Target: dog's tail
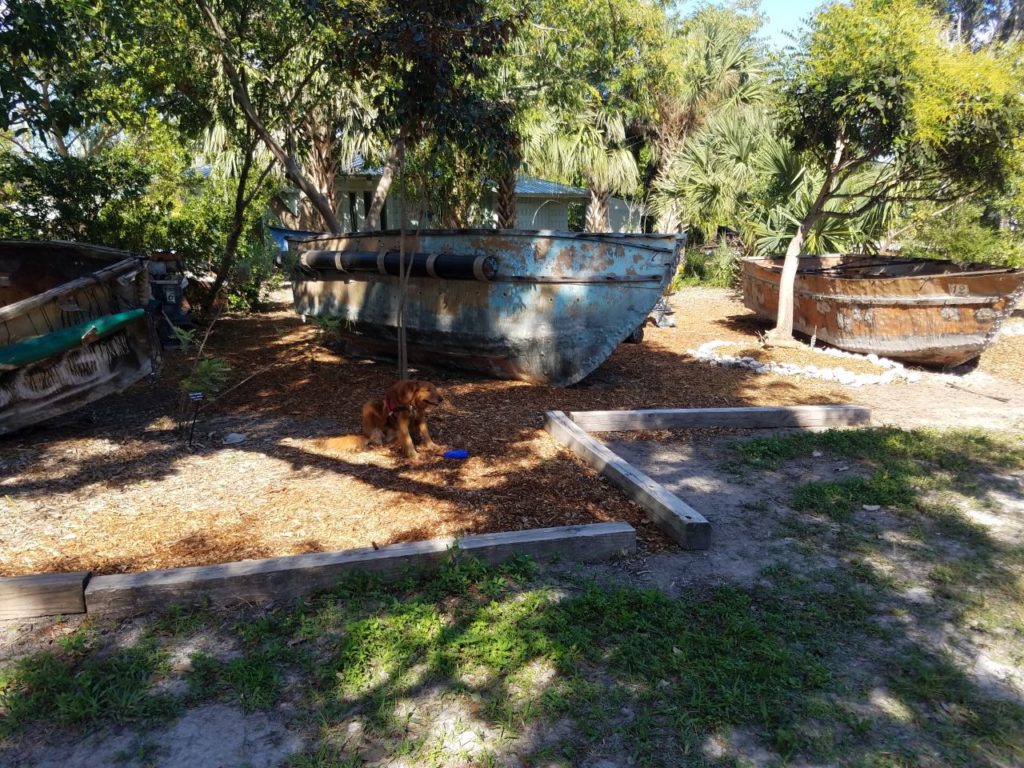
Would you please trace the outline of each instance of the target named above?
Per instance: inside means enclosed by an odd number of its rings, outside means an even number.
[[[355,434],[327,438],[317,439],[317,447],[323,450],[335,452],[348,452],[360,450],[366,448],[368,441],[366,437],[362,435]]]

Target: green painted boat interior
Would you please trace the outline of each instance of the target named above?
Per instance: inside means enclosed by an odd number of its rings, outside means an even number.
[[[143,316],[146,311],[142,308],[135,308],[127,311],[113,314],[90,320],[43,335],[15,343],[0,349],[0,368],[16,368],[28,365],[69,350],[81,345],[86,338],[98,339],[111,335]]]

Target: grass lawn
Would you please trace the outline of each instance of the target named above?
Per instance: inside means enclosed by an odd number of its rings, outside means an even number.
[[[123,630],[95,621],[71,628],[49,649],[19,658],[0,673],[0,754],[61,725],[60,733],[84,732],[106,721],[157,727],[180,712],[216,699],[250,711],[272,711],[305,735],[305,748],[290,756],[290,766],[621,765],[653,766],[830,765],[877,766],[1010,766],[1024,762],[1024,701],[1011,685],[996,685],[969,663],[979,655],[1019,671],[1024,657],[1024,551],[1020,539],[978,521],[1003,510],[999,477],[1011,483],[1024,466],[1024,447],[1019,440],[971,432],[854,431],[788,435],[737,443],[727,462],[749,480],[792,462],[826,458],[850,461],[847,478],[798,484],[792,490],[792,515],[778,535],[794,540],[793,563],[764,569],[754,587],[716,586],[675,597],[594,571],[549,574],[522,560],[494,569],[459,556],[429,580],[410,576],[398,585],[354,579],[297,607],[219,614],[201,609],[176,609]]]

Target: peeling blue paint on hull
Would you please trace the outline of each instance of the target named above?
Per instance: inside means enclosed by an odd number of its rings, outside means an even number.
[[[406,254],[418,254],[420,275],[410,277],[404,314],[410,360],[495,376],[561,386],[575,384],[597,368],[632,331],[642,324],[670,281],[682,250],[683,239],[675,235],[630,235],[508,230],[445,230],[406,235]],[[401,242],[397,231],[292,240],[294,308],[303,316],[336,318],[340,336],[354,353],[391,359],[397,356],[399,277],[386,273]],[[466,274],[462,279],[435,277],[444,264],[454,265],[444,274]],[[377,265],[378,269],[357,271],[339,268],[344,264]]]

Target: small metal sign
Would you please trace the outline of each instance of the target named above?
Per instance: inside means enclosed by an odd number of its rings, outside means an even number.
[[[189,399],[194,402],[202,401],[205,397],[204,392],[189,392]]]

